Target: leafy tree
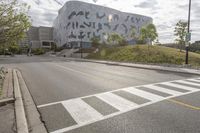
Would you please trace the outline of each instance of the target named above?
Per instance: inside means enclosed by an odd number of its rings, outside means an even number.
[[[127,46],[128,44],[125,38],[126,37],[121,36],[121,40],[119,40],[118,45],[121,46]]]
[[[94,38],[91,38],[92,47],[97,48],[99,47],[100,43],[100,38],[96,37],[92,37]]]
[[[156,45],[160,45],[158,46],[162,45],[159,40],[160,39],[156,39],[155,43],[153,44]]]
[[[155,41],[158,36],[157,29],[156,31],[156,26],[153,24],[149,24],[146,26],[141,28],[140,35],[140,39],[146,42],[147,43],[148,42],[149,43],[154,41],[154,39]]]
[[[31,25],[30,20],[27,14],[28,10],[29,10],[29,6],[26,6],[28,5],[24,3],[20,3],[16,0],[1,0],[0,5],[0,45],[3,45],[5,49],[5,47],[9,47],[10,44],[13,44],[17,43],[24,38],[26,34],[25,33]]]
[[[153,42],[158,36],[157,29],[156,31],[156,26],[153,24],[149,24],[146,26],[141,28],[140,34],[140,38],[143,42],[148,43],[148,57],[150,57],[150,46],[149,46],[151,42]],[[149,61],[149,58],[148,59]]]
[[[180,51],[182,51],[183,48],[185,44],[187,31],[187,22],[184,22],[180,20],[176,25],[175,28],[174,32],[176,33],[174,34],[176,37],[175,41],[178,43]]]
[[[123,42],[125,42],[125,38],[116,33],[111,33],[113,34],[108,35],[108,39],[107,40],[109,44],[114,45],[122,45]]]
[[[19,44],[18,46],[15,42],[14,44],[9,45],[8,49],[11,53],[16,54],[20,52],[20,49]]]
[[[131,28],[131,32],[130,35],[135,41],[137,39],[136,32],[136,27],[135,26]]]
[[[200,53],[200,43],[196,42],[194,43],[189,46],[189,50],[192,52],[195,52]]]

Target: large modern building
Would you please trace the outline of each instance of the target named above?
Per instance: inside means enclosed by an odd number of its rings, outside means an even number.
[[[132,41],[131,34],[131,30],[134,26],[136,29],[137,34],[139,34],[141,27],[147,24],[152,23],[152,18],[136,14],[122,12],[120,11],[105,7],[87,3],[76,1],[68,1],[70,2],[66,2],[64,6],[60,9],[57,17],[55,21],[54,22],[53,28],[54,28],[53,32],[53,36],[55,43],[59,46],[68,45],[66,46],[74,47],[78,47],[80,46],[80,42],[82,43],[83,47],[90,47],[91,38],[96,37],[100,38],[102,42],[107,40],[108,35],[111,33],[117,33],[125,37],[128,42]]]
[[[28,32],[29,39],[31,46],[31,47],[35,48],[39,47],[44,48],[50,48],[52,44],[53,45],[54,44],[53,37],[53,28],[51,27],[45,27],[39,26],[41,27],[31,27]]]
[[[20,42],[20,46],[23,47],[27,45],[28,45],[32,48],[52,48],[50,47],[54,44],[53,35],[53,28],[51,27],[42,27],[44,26],[36,27],[32,27],[34,26],[30,27],[30,28],[26,34],[27,34],[27,37],[23,40]]]

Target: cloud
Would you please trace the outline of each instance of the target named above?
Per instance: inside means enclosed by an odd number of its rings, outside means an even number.
[[[94,4],[95,3],[99,0],[93,0]]]
[[[156,8],[157,3],[158,4],[156,0],[149,0],[142,2],[137,5],[135,5],[135,7],[144,8]]]

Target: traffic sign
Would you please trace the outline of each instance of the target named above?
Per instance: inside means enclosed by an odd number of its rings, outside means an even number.
[[[186,40],[187,42],[191,41],[191,33],[187,33],[186,36]]]

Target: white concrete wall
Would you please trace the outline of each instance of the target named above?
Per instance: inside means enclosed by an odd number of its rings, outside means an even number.
[[[47,40],[53,40],[53,28],[49,27],[39,27],[39,40],[43,41],[44,39],[44,41]]]
[[[32,27],[34,26],[30,27],[29,32],[28,30],[28,34],[29,40],[34,41],[38,40],[37,41],[39,40],[39,36],[38,31],[39,33],[39,28],[37,27]]]
[[[77,1],[69,1],[59,10],[59,14],[54,22],[54,34],[53,32],[54,41],[60,46],[61,46],[67,42],[75,41],[79,42],[82,37],[82,41],[86,42],[90,42],[90,39],[95,36],[97,36],[101,38],[101,42],[105,40],[105,35],[108,34],[115,32],[126,37],[127,40],[131,40],[130,33],[131,30],[133,26],[136,27],[137,33],[138,35],[141,27],[149,23],[152,23],[152,18],[135,14],[126,13],[122,12],[109,8],[86,3]]]
[[[31,42],[26,44],[31,44],[32,46],[32,48],[39,48],[41,47],[50,48],[50,46],[44,46],[43,47],[42,42],[53,42],[53,28],[51,27],[45,27],[42,26],[38,27],[30,27],[29,31],[28,32],[28,40]]]

